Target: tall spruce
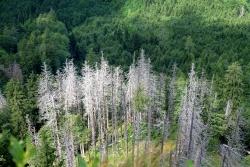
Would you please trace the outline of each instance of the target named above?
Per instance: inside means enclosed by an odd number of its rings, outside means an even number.
[[[26,99],[25,96],[24,89],[20,81],[14,80],[10,80],[7,84],[5,90],[6,99],[8,104],[8,107],[10,111],[11,115],[11,123],[13,130],[13,134],[21,138],[24,138],[26,133],[26,123],[25,118],[26,114],[24,106],[25,106]]]

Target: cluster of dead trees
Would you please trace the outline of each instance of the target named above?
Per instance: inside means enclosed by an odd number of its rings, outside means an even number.
[[[72,61],[67,61],[64,68],[58,71],[54,76],[45,63],[39,81],[38,98],[38,102],[40,117],[51,130],[58,164],[62,162],[68,167],[76,166],[76,155],[80,153],[83,157],[86,150],[97,152],[100,156],[100,163],[106,161],[109,156],[118,154],[121,147],[127,156],[132,155],[132,162],[133,166],[139,166],[135,160],[142,154],[150,156],[152,137],[152,131],[158,131],[161,137],[160,147],[161,145],[161,166],[165,166],[164,156],[169,156],[169,160],[168,164],[171,166],[184,166],[187,160],[192,160],[195,166],[201,166],[204,164],[209,163],[206,154],[208,143],[211,136],[210,126],[212,102],[216,97],[213,88],[213,83],[208,81],[203,73],[200,78],[196,73],[194,65],[192,65],[187,84],[184,89],[180,107],[176,108],[177,67],[173,64],[171,75],[158,74],[153,71],[149,59],[146,59],[143,50],[138,61],[133,63],[126,74],[120,67],[111,67],[104,58],[93,67],[86,62],[80,71],[76,69]],[[237,117],[232,133],[228,137],[228,145],[221,145],[221,151],[223,166],[233,166],[239,162],[242,149],[240,131],[241,119],[239,110]],[[166,155],[163,150],[164,144],[169,135],[169,128],[174,124],[178,124],[178,130],[175,149],[171,154]],[[88,140],[84,141],[80,139],[82,135],[77,134],[74,129],[76,125],[74,116],[80,116],[82,124],[89,133],[84,134]],[[27,118],[28,128],[31,136],[35,145],[39,148],[39,135]],[[6,104],[4,98],[0,93],[0,109]],[[225,117],[230,113],[230,100],[226,106]],[[150,167],[150,157],[147,162]]]

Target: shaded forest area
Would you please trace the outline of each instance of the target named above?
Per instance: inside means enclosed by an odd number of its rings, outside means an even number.
[[[78,0],[0,0],[0,141],[0,165],[5,166],[23,165],[40,166],[80,166],[86,163],[90,166],[112,166],[121,161],[120,166],[183,166],[187,165],[202,166],[249,166],[250,134],[250,64],[250,13],[250,3],[246,0]]]

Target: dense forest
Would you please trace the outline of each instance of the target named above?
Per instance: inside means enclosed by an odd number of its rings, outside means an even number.
[[[0,0],[0,166],[8,167],[13,166],[22,167],[26,166],[43,167],[53,166],[80,167],[115,166],[128,167],[154,166],[169,167],[246,167],[250,165],[250,55],[250,1],[246,0],[20,0]]]

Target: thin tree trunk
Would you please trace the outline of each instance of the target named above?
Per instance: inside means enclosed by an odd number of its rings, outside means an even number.
[[[69,120],[69,127],[66,127],[65,139],[66,155],[66,166],[69,167],[73,167],[75,166],[74,151],[73,135],[71,130],[72,126],[72,121],[70,117]]]
[[[112,138],[111,136],[112,140],[112,150],[114,154],[115,137],[115,119],[114,121],[115,117],[115,113],[114,98],[114,90],[113,75],[113,71],[112,73],[112,78],[111,93],[111,101],[112,105],[111,103],[112,107],[111,105],[112,112],[111,117],[112,115],[112,122],[111,120],[112,124]]]
[[[104,149],[105,153],[105,158],[104,156],[105,160],[105,162],[108,158],[108,147],[109,135],[108,131],[109,127],[109,119],[108,121],[109,117],[108,106],[106,100],[105,101],[104,105],[105,103],[106,117],[107,124],[105,130],[105,151]]]
[[[170,151],[169,156],[169,167],[172,167],[172,151]]]
[[[151,153],[150,155],[151,144],[151,120],[152,116],[151,109],[150,107],[148,110],[148,123],[147,130],[148,128],[147,132],[148,131],[147,137],[146,152],[147,162],[147,166],[150,166],[151,162],[150,163],[151,159]]]
[[[141,116],[139,112],[137,112],[136,121],[136,127],[137,125],[136,130],[136,139],[137,153],[136,157],[137,157],[136,163],[137,165],[135,166],[138,166],[139,159],[140,153],[139,154],[140,146],[140,124]]]
[[[191,159],[192,153],[192,144],[193,140],[192,142],[193,138],[193,131],[194,117],[194,111],[193,109],[192,114],[191,119],[192,117],[191,121],[190,130],[189,136],[189,140],[187,141],[189,141],[188,146],[188,150],[186,154],[189,156],[187,157]]]
[[[95,135],[95,129],[94,118],[94,114],[92,111],[90,114],[90,124],[92,133],[91,138],[92,136],[92,148],[93,146],[95,151],[96,150],[96,146]]]
[[[133,132],[132,147],[133,147],[132,150],[132,159],[133,167],[134,167],[135,161],[134,163],[135,159],[134,156],[135,158],[135,142],[136,138],[135,140],[136,132],[136,115],[134,111],[133,112]]]
[[[114,114],[114,134],[115,148],[116,153],[118,151],[117,148],[117,143],[118,139],[117,141],[118,136],[117,123],[117,107],[115,107]]]
[[[85,156],[84,144],[82,142],[80,145],[80,150],[82,158],[83,157]]]
[[[125,119],[124,117],[125,125],[125,135],[124,135],[126,142],[126,155],[128,158],[128,112],[130,111],[130,107],[128,107],[129,109],[129,111],[127,111],[126,106],[125,95],[123,90],[122,93],[122,106],[124,113],[125,111],[124,115]]]

